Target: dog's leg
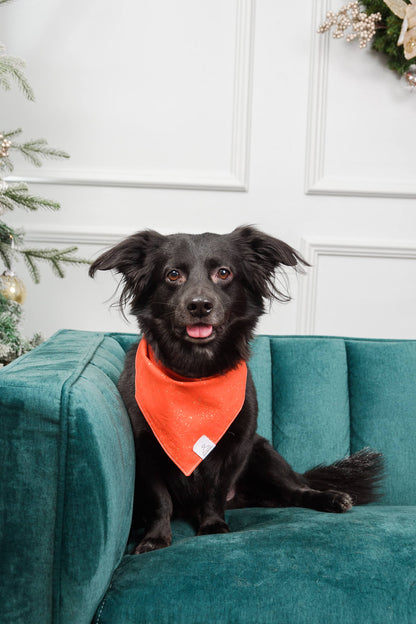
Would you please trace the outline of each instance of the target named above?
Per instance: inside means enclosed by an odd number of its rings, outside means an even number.
[[[168,491],[162,483],[155,483],[153,479],[152,488],[148,488],[147,494],[142,499],[148,511],[146,520],[145,535],[138,545],[135,550],[135,554],[140,554],[154,550],[164,548],[170,545],[172,537],[170,524],[172,512],[172,502]]]
[[[135,550],[135,554],[140,554],[169,546],[172,538],[171,527],[171,520],[173,508],[172,500],[164,479],[160,473],[160,463],[154,458],[158,456],[158,449],[151,437],[147,436],[146,444],[136,444],[136,483],[135,504],[138,512],[145,518],[145,534]]]
[[[200,469],[200,475],[204,484],[204,494],[194,512],[194,520],[196,527],[197,535],[229,533],[230,531],[224,517],[228,487],[230,479],[230,473],[225,478],[221,478],[221,462],[214,456],[209,459]]]
[[[239,480],[235,498],[230,502],[229,507],[255,506],[264,507],[305,507],[320,511],[340,513],[347,511],[352,507],[353,502],[351,497],[348,493],[331,489],[329,485],[321,490],[310,487],[307,479],[301,474],[294,472],[290,466],[273,448],[267,441],[259,436],[256,436],[252,452],[246,469]]]
[[[210,496],[198,510],[196,514],[197,531],[197,535],[217,534],[224,533],[229,533],[230,531],[224,517],[225,501],[222,491],[216,494],[218,495]]]
[[[227,502],[235,496],[236,484],[247,463],[247,447],[243,444],[235,442],[240,438],[232,432],[219,443],[219,454],[213,453],[202,468],[203,480],[205,484],[205,496],[204,501],[197,510],[196,519],[198,535],[226,533],[230,532],[224,517],[225,510],[228,506]],[[222,461],[225,456],[227,461]]]

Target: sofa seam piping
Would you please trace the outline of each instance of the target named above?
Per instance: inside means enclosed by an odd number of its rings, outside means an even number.
[[[274,449],[276,449],[275,440],[275,423],[274,425],[275,417],[275,403],[274,399],[275,393],[274,394],[275,386],[274,379],[273,356],[272,341],[272,337],[268,336],[269,342],[270,365],[271,387],[270,385],[271,399],[271,442]]]
[[[350,367],[350,363],[348,350],[347,343],[347,339],[344,339],[344,345],[346,361],[347,369],[347,391],[348,405],[349,427],[349,442],[348,455],[351,455],[352,426],[352,421],[351,398],[351,390]]]
[[[99,624],[108,596],[113,584],[113,581],[111,581],[102,599],[100,607],[98,611],[95,619],[94,624]]]

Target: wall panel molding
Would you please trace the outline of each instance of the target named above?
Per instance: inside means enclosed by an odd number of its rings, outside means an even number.
[[[325,256],[338,257],[397,259],[405,259],[416,260],[416,244],[383,242],[378,243],[362,241],[338,241],[302,239],[300,247],[301,253],[311,265],[306,278],[300,281],[298,297],[297,324],[296,328],[297,334],[311,335],[315,333],[320,259]]]
[[[330,0],[315,0],[313,6],[311,32],[311,47],[309,77],[308,113],[305,170],[305,191],[309,194],[313,193],[317,186],[324,178],[325,144],[327,97],[328,65],[329,59],[329,36],[318,36],[316,32],[317,26],[330,8]]]
[[[310,67],[307,133],[305,168],[305,193],[311,195],[323,195],[416,198],[416,178],[405,180],[399,180],[386,176],[379,179],[349,177],[341,175],[330,176],[325,172],[326,152],[326,135],[327,103],[330,45],[331,37],[328,33],[324,35],[317,34],[318,25],[325,21],[327,12],[332,8],[332,0],[314,0],[314,8],[312,18],[311,58]]]
[[[232,111],[232,130],[230,138],[230,169],[226,171],[170,170],[134,170],[72,169],[68,168],[57,170],[47,166],[42,168],[42,173],[7,177],[7,181],[57,185],[129,187],[164,189],[185,189],[231,191],[248,191],[250,151],[250,137],[254,40],[255,0],[236,0],[236,38],[234,64],[234,81]]]
[[[88,245],[102,247],[115,245],[123,239],[133,234],[133,230],[122,229],[112,230],[85,230],[85,228],[79,228],[74,227],[70,228],[52,229],[41,228],[37,229],[25,228],[25,233],[24,240],[28,243],[33,243],[37,245],[46,245],[50,246],[59,245]]]

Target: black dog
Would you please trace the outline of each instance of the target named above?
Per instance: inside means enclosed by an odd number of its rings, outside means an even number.
[[[265,312],[265,302],[275,299],[288,300],[289,296],[275,285],[276,272],[285,277],[281,265],[300,268],[307,262],[288,245],[251,227],[241,227],[226,235],[207,233],[199,235],[178,234],[165,236],[153,231],[138,232],[100,256],[89,269],[92,277],[97,270],[115,270],[122,275],[124,287],[120,299],[122,305],[129,303],[156,361],[171,375],[192,380],[223,375],[249,359],[250,343],[258,318]],[[136,479],[135,510],[145,523],[145,534],[135,552],[142,553],[168,546],[171,541],[171,515],[180,515],[193,522],[199,535],[229,532],[224,516],[225,509],[250,506],[275,507],[298,506],[326,512],[346,512],[353,505],[369,503],[377,498],[376,487],[382,472],[381,454],[366,450],[328,466],[319,466],[303,474],[296,473],[265,439],[256,434],[257,406],[255,387],[248,371],[243,406],[218,443],[189,476],[185,475],[162,448],[139,407],[135,397],[135,347],[128,356],[118,385],[130,416],[136,444]]]

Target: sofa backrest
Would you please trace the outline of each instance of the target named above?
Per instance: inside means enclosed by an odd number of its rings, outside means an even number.
[[[411,505],[416,503],[416,341],[396,340],[372,340],[316,337],[262,337],[256,339],[250,365],[260,397],[259,432],[267,437],[296,470],[302,472],[319,463],[331,462],[366,447],[381,451],[385,457],[386,473],[381,504]],[[269,362],[269,375],[265,369],[267,358]]]
[[[374,340],[308,336],[258,336],[254,341],[250,367],[257,390],[259,406],[258,432],[272,442],[274,446],[297,471],[302,472],[320,463],[329,463],[369,446],[385,454],[386,476],[381,504],[416,505],[416,340]],[[137,341],[137,337],[130,334],[113,334],[125,350]]]

